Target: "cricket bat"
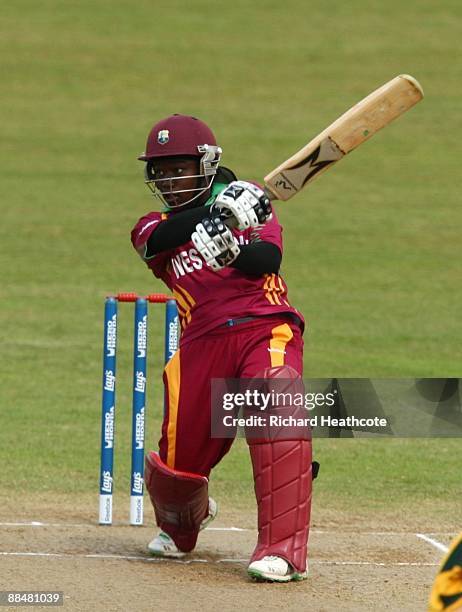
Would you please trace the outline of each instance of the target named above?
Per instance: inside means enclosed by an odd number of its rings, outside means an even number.
[[[309,183],[396,118],[403,114],[423,98],[423,91],[418,81],[411,76],[402,74],[396,77],[374,91],[342,115],[333,123],[296,153],[264,177],[265,191],[271,200],[289,200]]]

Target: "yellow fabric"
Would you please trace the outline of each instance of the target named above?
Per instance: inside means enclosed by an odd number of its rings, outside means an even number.
[[[430,599],[430,612],[444,611],[446,612],[455,610],[459,607],[462,607],[462,568],[459,566],[454,566],[451,570],[438,574],[434,583]],[[459,595],[459,599],[448,607],[445,607],[440,596],[450,597],[455,595]]]
[[[266,275],[266,279],[264,284],[265,296],[269,302],[273,305],[282,305],[277,293],[281,292],[280,285],[276,286],[276,280],[280,278],[273,273]]]
[[[271,275],[268,275],[265,281],[264,285],[265,295],[266,299],[271,303],[269,304],[275,305],[274,298],[273,300],[272,294],[270,291]]]
[[[280,276],[277,276],[278,283],[281,296],[282,301],[283,299],[284,304],[290,307],[290,305],[286,300],[282,298],[282,294],[284,293],[284,288],[282,284],[282,280]]]
[[[190,309],[187,303],[183,297],[180,293],[174,290],[173,294],[176,300],[177,304],[178,311],[181,318],[182,329],[191,321]]]
[[[430,597],[429,612],[462,612],[462,565],[456,564],[447,571],[440,571],[436,577],[433,586]],[[453,542],[441,565],[443,569],[451,557],[455,554],[454,561],[458,560],[462,546],[462,532]],[[445,607],[442,597],[453,597],[457,595],[457,600]]]
[[[191,307],[195,306],[196,302],[195,300],[187,290],[177,284],[176,286],[177,290],[178,288],[186,298],[188,301]]]
[[[264,292],[265,290],[265,296],[269,303],[273,305],[282,305],[282,301],[286,305],[290,307],[289,303],[282,297],[284,290],[281,277],[278,275],[273,273],[265,275],[265,281],[263,287]]]
[[[277,285],[275,281],[279,280],[279,276],[277,276],[274,274],[272,274],[271,280],[270,284],[273,295],[273,298],[278,305],[281,305],[281,302],[279,298],[278,294],[281,290],[281,289],[280,285]]]
[[[180,315],[181,321],[181,325],[183,329],[191,322],[191,317],[190,310],[195,306],[196,302],[192,296],[183,288],[176,284],[176,288],[173,292],[175,298],[177,302],[178,310]]]
[[[281,366],[284,365],[285,351],[286,346],[293,337],[293,333],[289,325],[286,323],[272,329],[272,337],[270,341],[270,351],[271,367]]]
[[[179,348],[167,364],[165,368],[165,373],[167,378],[168,392],[168,416],[167,439],[168,444],[167,449],[167,466],[173,469],[175,468],[176,440],[178,411],[180,388],[180,377],[181,373],[180,366],[180,350]]]

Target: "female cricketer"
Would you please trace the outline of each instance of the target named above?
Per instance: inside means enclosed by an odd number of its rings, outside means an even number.
[[[211,379],[241,379],[302,378],[303,316],[289,303],[286,284],[279,274],[282,255],[282,229],[264,192],[254,183],[237,180],[232,171],[220,165],[221,150],[208,126],[197,118],[177,114],[157,122],[149,133],[145,152],[138,158],[145,163],[145,183],[164,206],[162,212],[150,212],[139,220],[131,234],[133,245],[153,274],[164,282],[176,298],[182,330],[179,349],[165,367],[166,409],[158,452],[150,452],[146,459],[146,482],[160,532],[147,547],[153,555],[179,558],[194,549],[199,532],[216,516],[217,504],[208,494],[208,480],[211,470],[229,450],[233,439],[211,437]],[[258,507],[258,541],[248,567],[249,576],[257,580],[283,582],[304,579],[307,575],[307,544],[309,528],[312,483],[311,440],[307,435],[301,439],[248,438]]]

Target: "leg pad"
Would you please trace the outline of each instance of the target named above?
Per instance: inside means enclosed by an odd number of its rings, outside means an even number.
[[[258,542],[251,559],[251,563],[268,555],[275,555],[284,558],[298,572],[306,571],[307,545],[310,517],[312,481],[311,440],[291,440],[250,444],[250,451],[254,475],[256,496],[258,507]]]
[[[195,547],[201,523],[208,514],[208,481],[207,477],[196,474],[174,470],[162,462],[157,452],[151,452],[146,456],[145,469],[145,481],[154,509],[157,525],[171,537],[179,549],[184,552],[189,552]]]

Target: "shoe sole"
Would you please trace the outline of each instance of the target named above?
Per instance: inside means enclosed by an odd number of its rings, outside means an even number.
[[[148,548],[148,551],[151,556],[162,558],[168,558],[177,559],[182,558],[186,556],[186,553],[182,552],[172,552],[154,551]]]
[[[300,573],[296,572],[283,576],[278,576],[253,569],[249,569],[248,572],[249,576],[254,580],[258,582],[271,582],[286,583],[292,581],[301,581],[307,579],[308,573],[306,572]]]

